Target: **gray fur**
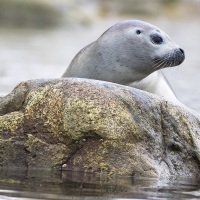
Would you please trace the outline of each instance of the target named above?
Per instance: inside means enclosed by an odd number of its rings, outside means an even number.
[[[135,20],[126,20],[128,21],[123,21],[116,24],[103,33],[98,39],[81,50],[75,57],[63,75],[63,77],[76,77],[94,79],[108,81],[131,86],[134,87],[163,96],[171,100],[177,99],[176,98],[169,84],[160,72],[155,72],[158,70],[166,67],[170,67],[178,65],[184,61],[184,53],[182,49],[170,40],[170,38],[161,30],[155,26],[143,21]],[[151,40],[153,34],[162,38],[162,44],[156,44]]]

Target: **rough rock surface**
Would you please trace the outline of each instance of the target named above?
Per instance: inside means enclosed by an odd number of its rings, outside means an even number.
[[[0,98],[0,167],[7,167],[50,168],[61,168],[67,170],[71,170],[97,172],[105,172],[110,174],[131,175],[153,177],[176,175],[187,176],[196,176],[200,175],[200,118],[180,106],[175,105],[155,95],[132,88],[112,83],[92,80],[70,78],[68,79],[42,80],[34,80],[20,83],[9,95]]]

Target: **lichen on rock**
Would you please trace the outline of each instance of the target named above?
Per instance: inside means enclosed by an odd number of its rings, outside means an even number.
[[[72,78],[66,79],[42,80],[34,80],[21,83],[8,95],[0,98],[0,167],[6,167],[55,168],[66,170],[97,172],[102,172],[110,174],[129,175],[155,177],[176,175],[187,176],[196,176],[200,174],[200,121],[199,117],[180,106],[174,104],[152,94],[132,88],[112,83],[92,80]]]

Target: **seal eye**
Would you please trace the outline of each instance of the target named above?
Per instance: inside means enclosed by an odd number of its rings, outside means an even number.
[[[136,30],[136,34],[138,35],[142,33],[141,32],[140,30]]]
[[[162,37],[156,34],[154,34],[150,36],[152,43],[159,45],[163,43],[163,41]]]

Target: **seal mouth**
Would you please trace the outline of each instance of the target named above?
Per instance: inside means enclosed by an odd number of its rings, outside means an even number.
[[[153,59],[155,64],[154,63],[153,69],[156,70],[168,67],[173,67],[181,64],[185,59],[185,54],[183,49],[179,48],[177,49],[174,50],[174,51],[167,54],[164,55],[166,56],[161,57],[157,57]]]

